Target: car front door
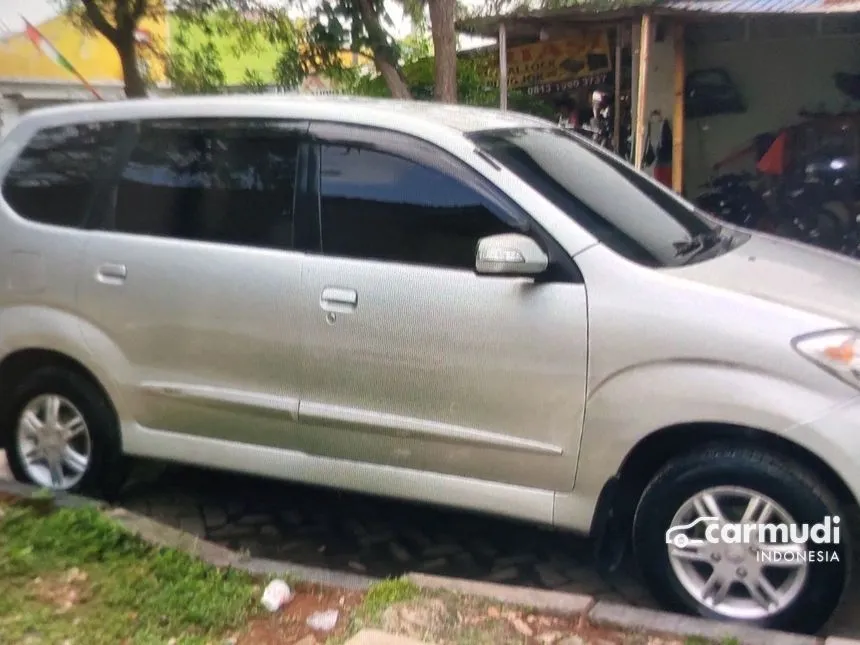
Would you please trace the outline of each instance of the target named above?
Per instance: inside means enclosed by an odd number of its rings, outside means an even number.
[[[297,419],[300,390],[300,334],[295,306],[299,301],[303,254],[294,249],[294,198],[300,136],[308,124],[244,119],[155,119],[126,123],[113,178],[96,192],[97,229],[90,234],[86,250],[86,279],[79,285],[79,307],[87,320],[84,330],[93,352],[112,359],[112,368],[138,425],[148,429],[282,447],[288,446],[289,424]],[[156,442],[148,442],[143,451],[155,450]],[[176,456],[194,462],[195,455]]]
[[[587,353],[587,315],[584,283],[575,274],[556,265],[545,280],[478,276],[474,270],[477,239],[497,233],[519,232],[534,236],[543,245],[552,244],[526,215],[487,181],[455,158],[423,141],[379,129],[361,129],[335,124],[311,124],[312,162],[318,167],[320,249],[309,255],[303,267],[304,388],[300,407],[301,441],[307,450],[345,459],[548,489],[569,490],[573,482],[584,407]]]

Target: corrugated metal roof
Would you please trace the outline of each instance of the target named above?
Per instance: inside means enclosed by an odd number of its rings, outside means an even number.
[[[499,23],[505,22],[514,32],[517,26],[528,26],[534,30],[552,20],[571,23],[597,21],[613,21],[632,17],[647,9],[657,13],[680,15],[761,15],[860,14],[860,0],[619,0],[598,3],[593,0],[584,0],[572,6],[550,9],[515,12],[505,15],[480,16],[457,21],[457,29],[469,33],[477,33],[489,37],[495,37]]]
[[[688,12],[697,12],[713,14],[819,14],[842,13],[860,13],[860,0],[665,0],[655,5],[659,7]]]

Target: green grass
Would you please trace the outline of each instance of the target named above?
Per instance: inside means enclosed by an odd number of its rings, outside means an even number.
[[[243,625],[257,599],[259,587],[251,576],[231,570],[220,571],[178,551],[151,547],[90,507],[45,512],[45,504],[0,506],[0,643],[61,643],[66,639],[96,645],[121,643],[162,644],[171,639],[188,644],[219,642],[218,638]]]
[[[370,586],[362,602],[351,615],[348,627],[345,632],[339,636],[333,637],[326,641],[327,645],[340,645],[362,629],[366,627],[374,627],[381,617],[385,609],[395,604],[412,600],[423,594],[416,585],[404,578],[392,578],[380,581]]]
[[[717,645],[710,639],[700,636],[690,636],[685,639],[685,645]],[[738,639],[734,637],[725,637],[719,641],[719,645],[741,645]]]
[[[377,619],[385,609],[394,604],[411,600],[419,595],[420,589],[411,582],[404,578],[386,579],[372,585],[369,589],[357,613],[359,617],[369,622]]]

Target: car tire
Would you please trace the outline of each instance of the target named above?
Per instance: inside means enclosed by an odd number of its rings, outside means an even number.
[[[635,513],[632,530],[634,553],[645,582],[658,601],[668,609],[715,619],[737,621],[760,627],[813,634],[824,625],[839,604],[850,577],[851,543],[846,519],[832,493],[813,475],[799,464],[756,448],[717,446],[674,459],[665,465],[644,489]],[[768,565],[766,576],[787,576],[781,583],[790,601],[780,607],[781,601],[772,603],[768,610],[761,610],[762,602],[754,603],[752,588],[762,595],[761,572],[758,555],[750,555],[757,548],[725,544],[697,547],[696,558],[708,558],[691,566],[684,558],[670,557],[670,545],[666,543],[666,532],[676,524],[679,516],[696,496],[709,491],[727,495],[730,502],[735,491],[742,500],[741,491],[754,492],[762,500],[775,502],[777,509],[765,523],[779,520],[780,506],[795,523],[814,525],[828,516],[840,518],[838,544],[810,545],[810,550],[834,554],[838,560],[810,561],[798,568],[773,569]],[[737,580],[726,585],[731,593],[738,596],[734,605],[704,601],[689,591],[719,570],[725,580]],[[731,521],[739,521],[729,504],[725,515]],[[764,615],[755,615],[757,605]]]
[[[24,377],[11,391],[0,431],[3,435],[8,464],[13,476],[19,481],[60,492],[79,493],[111,498],[117,495],[125,481],[128,466],[122,454],[119,426],[113,407],[100,388],[89,379],[73,371],[58,367],[45,367],[36,370]],[[32,455],[52,454],[55,464],[60,463],[63,481],[58,484],[45,459],[27,459],[25,453]],[[28,427],[33,428],[33,414],[41,423],[37,432],[22,429],[25,411],[31,420]],[[50,422],[50,409],[57,400],[55,416],[57,423]],[[65,447],[71,448],[76,453],[72,459]]]

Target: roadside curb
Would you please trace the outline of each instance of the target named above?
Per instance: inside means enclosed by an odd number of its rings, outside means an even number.
[[[826,640],[818,637],[757,628],[656,610],[641,608],[605,601],[598,601],[588,612],[588,620],[598,626],[614,627],[627,630],[655,632],[682,638],[697,637],[717,642],[723,642],[731,638],[743,645],[819,645]]]
[[[419,588],[430,590],[442,590],[494,600],[503,604],[515,605],[549,613],[578,616],[598,626],[636,632],[648,632],[684,640],[697,637],[718,643],[733,639],[741,645],[860,645],[860,640],[838,637],[818,637],[768,630],[605,601],[595,601],[593,596],[409,572],[405,577]],[[176,549],[217,567],[230,567],[256,575],[283,576],[309,583],[364,591],[380,578],[266,559],[249,557],[165,524],[119,507],[109,507],[101,502],[78,496],[59,493],[50,500],[58,507],[94,506],[103,510],[105,514],[148,543],[156,546]],[[0,493],[31,499],[40,492],[38,487],[0,479]]]
[[[406,577],[420,588],[436,590],[446,590],[490,599],[505,603],[547,612],[581,616],[594,625],[634,632],[648,632],[685,640],[696,637],[719,643],[733,638],[741,645],[860,645],[860,641],[838,637],[825,638],[751,627],[606,601],[597,601],[589,595],[550,591],[469,580],[412,573]]]
[[[80,496],[64,493],[56,493],[52,495],[51,500],[55,506],[62,508],[71,508],[85,506],[95,506],[103,509],[106,506],[101,502]],[[25,484],[12,480],[0,479],[0,493],[26,498],[32,498],[37,497],[41,489],[35,486]]]
[[[843,637],[834,637],[827,637],[824,641],[824,645],[860,645],[860,640],[847,638]]]
[[[409,573],[406,578],[421,589],[450,591],[461,594],[477,596],[507,604],[523,606],[550,613],[573,615],[585,615],[595,603],[592,596],[587,595],[545,590],[462,579],[413,573]]]
[[[170,548],[186,553],[216,567],[229,567],[255,575],[280,576],[324,586],[334,586],[355,590],[365,590],[379,579],[346,572],[336,572],[326,569],[261,558],[249,557],[206,540],[192,534],[119,507],[111,507],[99,501],[58,492],[51,500],[57,508],[70,507],[94,506],[103,510],[106,515],[146,542],[154,546]],[[38,487],[7,480],[0,480],[0,493],[31,499],[40,492]]]
[[[337,572],[327,569],[247,556],[189,533],[119,507],[107,510],[107,515],[148,543],[175,549],[186,553],[216,567],[229,567],[252,574],[279,577],[286,577],[325,586],[334,586],[355,590],[363,590],[368,588],[378,579],[346,572]]]

